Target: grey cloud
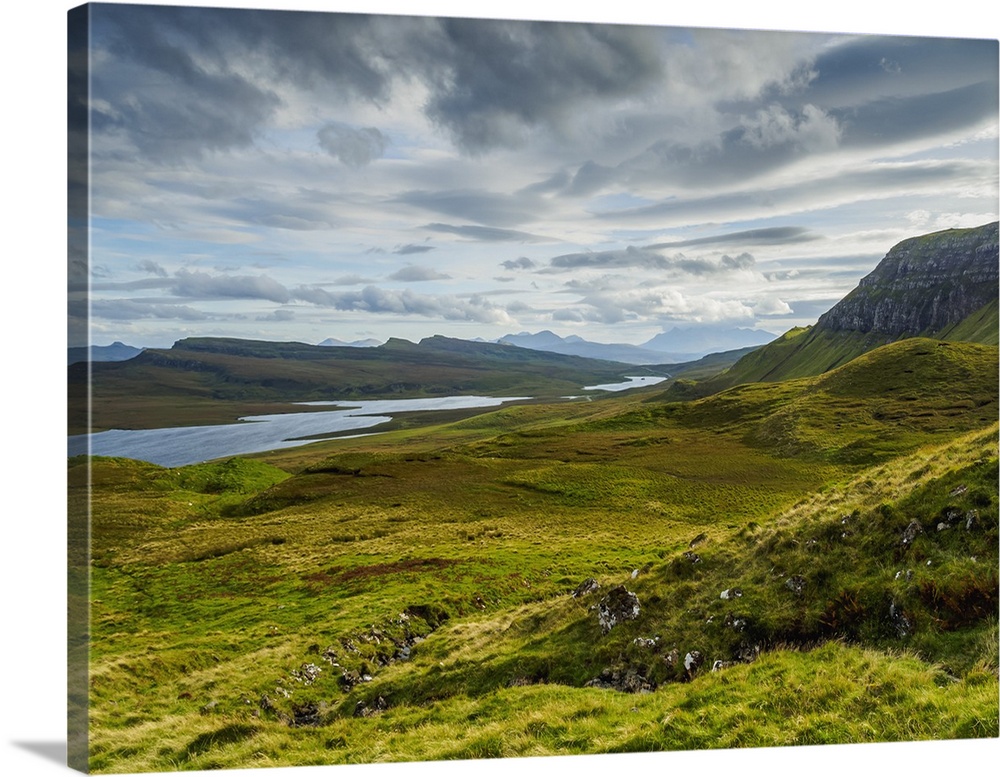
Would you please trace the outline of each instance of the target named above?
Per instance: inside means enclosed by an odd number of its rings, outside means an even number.
[[[545,241],[546,238],[517,230],[471,225],[462,225],[458,226],[439,223],[426,224],[425,229],[457,235],[469,239],[486,242],[536,242]]]
[[[812,65],[815,75],[809,86],[809,99],[831,107],[861,106],[890,95],[901,98],[949,91],[986,80],[997,81],[997,44],[995,40],[979,40],[944,38],[925,38],[902,36],[854,36],[843,40],[840,44],[825,48],[815,59]]]
[[[450,78],[437,83],[426,108],[429,116],[450,130],[458,145],[475,153],[499,146],[517,146],[526,132],[539,125],[557,126],[580,101],[593,98],[613,99],[633,95],[662,73],[655,29],[638,27],[534,22],[444,19],[441,23],[447,47],[442,53],[449,63]]]
[[[369,284],[373,283],[375,279],[356,274],[352,274],[339,277],[333,281],[333,285],[354,285]]]
[[[147,259],[141,261],[136,265],[136,269],[149,274],[161,277],[167,277],[168,273],[163,267],[154,261]]]
[[[122,134],[149,160],[176,161],[209,152],[251,145],[257,129],[281,103],[276,94],[251,82],[245,75],[228,69],[218,56],[212,61],[210,47],[204,46],[206,31],[182,22],[196,15],[136,6],[94,6],[94,41],[112,56],[93,60],[93,87],[95,99],[90,109],[94,132]]]
[[[585,196],[595,193],[619,178],[619,171],[614,168],[601,165],[588,161],[582,165],[573,176],[566,189],[566,193],[575,196]]]
[[[734,117],[730,128],[696,145],[691,145],[670,139],[661,139],[651,144],[641,153],[623,163],[613,170],[602,170],[584,191],[590,193],[613,181],[636,185],[665,180],[687,187],[701,187],[707,184],[724,185],[745,181],[783,167],[817,152],[834,150],[840,142],[842,130],[837,118],[811,105],[791,112],[778,104],[759,110],[753,115]],[[585,173],[582,166],[578,174]]]
[[[555,193],[565,189],[571,181],[571,177],[567,171],[559,171],[546,179],[523,188],[520,193],[531,195]]]
[[[408,265],[387,276],[392,280],[407,282],[418,282],[449,279],[451,276],[440,273],[432,269],[415,265]]]
[[[763,98],[793,113],[812,105],[834,120],[841,131],[841,147],[877,148],[954,131],[969,130],[985,119],[995,119],[997,111],[997,41],[872,35],[842,37],[821,48],[810,64],[811,78],[806,88],[765,92]],[[752,110],[756,107],[748,104],[725,106],[728,111]]]
[[[225,298],[264,299],[285,304],[290,298],[288,290],[283,286],[267,276],[253,276],[211,275],[198,271],[185,270],[176,273],[176,278],[171,285],[171,291],[178,296],[205,298]]]
[[[749,245],[783,245],[806,242],[820,238],[803,227],[775,227],[749,230],[677,241],[663,242],[650,245],[645,247],[652,250],[696,246],[737,244],[742,246]]]
[[[757,100],[723,102],[715,105],[724,128],[696,143],[662,135],[642,151],[612,168],[589,161],[580,166],[565,193],[586,196],[613,186],[633,186],[666,181],[682,187],[719,186],[745,182],[814,154],[849,148],[886,150],[905,142],[973,130],[986,120],[994,120],[998,109],[997,42],[863,36],[826,49],[808,68],[813,77],[793,88],[776,86]]]
[[[712,218],[721,211],[731,218],[749,218],[771,213],[780,208],[810,209],[844,202],[885,197],[893,194],[900,189],[937,191],[941,186],[952,186],[959,183],[974,185],[982,176],[983,170],[980,164],[963,160],[948,160],[876,165],[837,173],[828,177],[816,177],[783,187],[745,192],[725,193],[698,198],[672,199],[651,205],[598,214],[597,218],[606,220],[644,222],[662,226],[666,223],[683,223]]]
[[[93,291],[130,290],[129,291],[153,289],[164,289],[169,288],[174,284],[173,280],[165,278],[151,278],[134,281],[122,282],[100,282],[91,284],[90,287]]]
[[[985,119],[996,116],[998,107],[996,82],[985,81],[946,91],[901,98],[895,96],[874,101],[866,105],[841,109],[835,112],[844,128],[843,141],[845,147],[874,147],[937,135],[972,127]]]
[[[694,144],[669,137],[661,137],[614,167],[590,161],[581,164],[564,190],[565,195],[584,197],[612,188],[657,185],[670,182],[682,187],[702,188],[706,185],[729,185],[770,172],[818,152],[834,150],[841,141],[842,129],[837,117],[811,104],[796,108],[790,108],[774,103],[764,108],[753,106],[753,113],[728,115],[728,128]]]
[[[320,99],[358,99],[383,104],[395,86],[417,79],[429,90],[424,112],[463,149],[476,153],[516,144],[538,126],[556,129],[575,118],[572,109],[584,100],[615,100],[635,95],[662,73],[657,34],[654,28],[543,22],[142,6],[95,6],[94,43],[106,53],[95,72],[96,96],[103,101],[93,115],[96,131],[123,134],[148,157],[170,162],[249,144],[278,107],[284,83],[314,91]],[[362,164],[375,158],[381,144],[378,136],[343,135],[335,129],[320,140],[328,150],[347,164]],[[251,73],[233,66],[247,51],[254,54]]]
[[[753,256],[745,252],[734,257],[727,255],[723,255],[720,260],[720,268],[727,270],[743,270],[752,268],[755,264],[755,260]]]
[[[284,309],[277,309],[269,314],[259,316],[255,319],[258,321],[263,321],[284,322],[294,320],[294,313],[292,310]]]
[[[500,264],[506,269],[511,270],[530,270],[536,267],[537,265],[534,261],[526,257],[520,257],[514,260],[506,260]]]
[[[504,310],[479,297],[466,300],[450,296],[417,294],[409,290],[385,290],[371,285],[355,292],[331,292],[315,287],[298,287],[293,291],[295,298],[321,306],[347,311],[359,311],[378,314],[412,315],[449,320],[474,321],[479,323],[502,324],[510,323],[510,318]]]
[[[632,246],[625,249],[595,252],[588,252],[568,254],[555,257],[550,260],[550,267],[559,270],[566,270],[582,268],[627,267],[639,267],[661,269],[668,269],[671,263],[659,254]]]
[[[381,52],[391,43],[380,33],[387,27],[375,17],[348,15],[226,9],[96,5],[93,12],[93,41],[105,54],[94,69],[95,106],[92,115],[96,132],[111,132],[126,136],[147,158],[169,162],[200,157],[203,153],[247,146],[282,102],[274,89],[257,85],[269,81],[279,89],[283,81],[328,91],[329,96],[358,96],[374,100],[387,94],[391,76]],[[252,50],[258,72],[251,75],[232,66]]]
[[[425,253],[434,250],[434,246],[417,244],[409,244],[396,248],[392,253],[399,255],[404,255]]]
[[[753,317],[753,310],[749,305],[737,300],[722,301],[708,296],[689,296],[679,289],[662,288],[631,290],[609,293],[594,293],[583,298],[579,301],[588,307],[579,310],[587,320],[608,323],[616,323],[631,320],[718,321],[746,320]]]
[[[390,141],[375,127],[355,128],[342,123],[333,122],[327,124],[318,131],[318,141],[323,149],[349,167],[359,168],[369,164],[374,160],[382,157]]]
[[[511,195],[464,189],[460,190],[426,191],[422,190],[408,192],[396,198],[397,202],[472,221],[489,226],[511,227],[536,220],[541,212],[547,208],[544,202],[538,198]]]
[[[621,275],[614,274],[612,275],[604,275],[598,278],[590,278],[586,279],[574,278],[563,283],[564,290],[559,293],[578,293],[601,292],[619,288],[626,282]]]
[[[309,198],[301,198],[284,194],[269,194],[265,197],[257,196],[248,196],[214,201],[210,206],[216,213],[233,218],[241,222],[296,231],[308,231],[333,228],[337,225],[331,216],[329,208],[315,202]]]
[[[724,255],[717,260],[712,258],[703,257],[689,258],[680,253],[671,259],[671,265],[687,273],[699,276],[735,271],[752,269],[756,263],[753,256],[745,252],[735,257]]]
[[[123,299],[107,300],[98,299],[91,302],[90,311],[91,315],[97,318],[114,320],[157,319],[195,321],[205,320],[211,318],[205,313],[185,305],[155,304]]]
[[[566,308],[554,311],[552,315],[553,320],[562,321],[581,323],[586,320],[583,314],[579,310]]]
[[[697,276],[750,269],[755,265],[754,257],[745,252],[736,256],[724,255],[718,259],[707,257],[688,257],[683,254],[666,257],[651,250],[630,246],[625,249],[599,252],[569,254],[555,257],[550,260],[551,271],[557,272],[575,269],[594,268],[632,268],[665,271],[678,271]],[[594,288],[593,281],[585,282],[575,281],[566,284],[567,288]],[[599,288],[607,288],[610,279],[606,277],[596,282]]]

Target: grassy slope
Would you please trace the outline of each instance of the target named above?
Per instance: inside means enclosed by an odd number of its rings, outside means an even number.
[[[92,676],[93,770],[122,771],[885,740],[997,735],[997,348],[916,340],[888,346],[820,378],[742,387],[696,402],[676,405],[638,396],[565,404],[512,407],[432,429],[404,429],[382,437],[327,442],[310,449],[172,470],[120,460],[95,461]],[[641,617],[602,634],[592,607],[618,582],[639,596]],[[643,696],[580,686],[599,677],[612,685],[656,688]],[[683,671],[684,656],[697,649],[707,662],[693,674]],[[602,590],[576,599],[568,593],[590,576]],[[736,587],[743,596],[722,600],[719,592]],[[922,530],[902,541],[914,521]]]
[[[739,384],[764,381],[773,382],[818,375],[841,366],[858,357],[891,341],[887,335],[827,330],[815,326],[792,329],[773,342],[745,356],[726,371],[708,378],[694,387],[687,387],[688,396],[704,396]],[[939,332],[924,332],[921,336],[952,342],[968,342],[997,346],[1000,327],[995,300],[959,322]],[[679,398],[683,395],[676,390],[674,395]]]

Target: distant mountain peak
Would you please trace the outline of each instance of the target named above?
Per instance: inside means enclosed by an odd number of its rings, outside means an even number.
[[[90,361],[92,362],[125,361],[139,355],[145,349],[127,345],[119,341],[114,341],[110,346],[100,346],[96,345],[73,347],[68,348],[68,364]]]
[[[771,332],[744,327],[732,327],[720,325],[677,325],[655,336],[640,347],[674,353],[684,353],[699,357],[714,352],[720,352],[755,346],[763,345],[775,339],[777,335]]]
[[[330,336],[316,345],[327,347],[377,347],[383,343],[380,341],[372,338],[361,340],[349,341],[344,341]]]

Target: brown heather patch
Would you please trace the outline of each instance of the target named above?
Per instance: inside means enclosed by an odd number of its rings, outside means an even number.
[[[457,559],[425,558],[423,559],[409,559],[393,562],[373,564],[345,569],[335,567],[328,570],[305,576],[305,580],[312,583],[325,584],[334,584],[380,577],[392,574],[412,572],[425,572],[431,570],[448,568],[460,563]]]

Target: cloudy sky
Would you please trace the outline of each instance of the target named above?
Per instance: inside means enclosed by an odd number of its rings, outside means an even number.
[[[94,5],[90,67],[91,197],[89,284],[93,342],[163,347],[192,334],[306,341],[444,335],[481,338],[545,329],[598,341],[640,343],[675,326],[751,327],[776,332],[815,321],[903,238],[949,227],[974,226],[998,219],[998,74],[996,40],[767,31],[304,12]]]

